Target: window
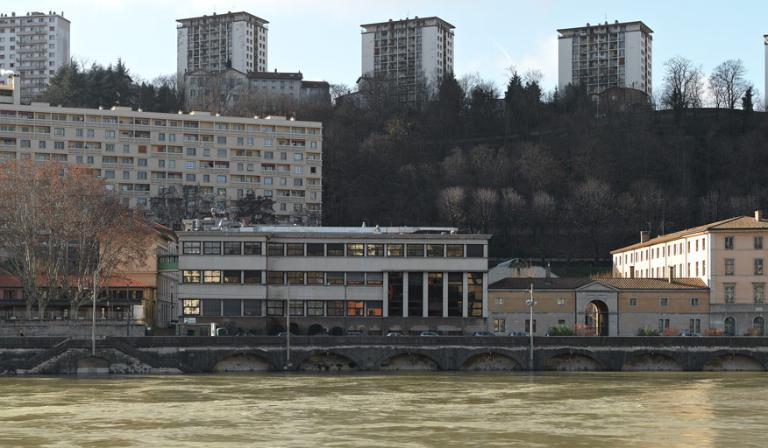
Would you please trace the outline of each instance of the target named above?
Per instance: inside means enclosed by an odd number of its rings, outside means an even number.
[[[218,241],[204,241],[203,244],[203,253],[207,255],[221,255],[221,243]]]
[[[325,272],[318,272],[314,271],[312,272],[307,272],[307,284],[312,285],[321,285],[325,284]]]
[[[735,263],[733,258],[729,258],[725,259],[725,275],[728,276],[733,276],[735,271]]]
[[[502,306],[504,303],[504,298],[500,297],[496,297],[495,300],[495,305],[500,306]]]
[[[281,300],[267,300],[267,316],[284,316],[285,312],[285,302]]]
[[[381,286],[383,283],[383,273],[379,272],[370,272],[366,274],[366,284],[370,286]]]
[[[347,301],[347,317],[360,317],[364,316],[364,301]]]
[[[289,311],[291,316],[304,316],[304,300],[292,300],[292,299],[288,301],[289,305]]]
[[[224,255],[241,255],[241,242],[236,242],[226,241],[223,243],[224,249]]]
[[[765,283],[753,283],[753,300],[755,304],[760,304],[764,303],[764,297]]]
[[[482,244],[468,244],[466,247],[466,252],[467,252],[466,256],[470,258],[480,258],[484,257],[484,249]]]
[[[203,316],[221,316],[221,310],[222,304],[220,299],[204,299],[202,308]]]
[[[287,272],[287,284],[292,285],[304,285],[305,283],[304,272]]]
[[[346,245],[347,251],[347,256],[357,257],[361,257],[364,256],[364,244],[360,243],[351,243]]]
[[[214,284],[221,283],[221,271],[217,270],[204,270],[203,273],[203,283],[208,284]]]
[[[241,284],[241,271],[237,270],[223,270],[223,283],[228,284]]]
[[[430,257],[443,257],[445,256],[444,245],[442,244],[428,244],[426,245],[427,251],[427,256]]]
[[[199,283],[201,282],[201,278],[200,271],[190,270],[184,270],[183,273],[183,283]]]
[[[223,312],[223,316],[241,316],[241,300],[223,300],[222,303]]]
[[[261,255],[262,253],[261,246],[261,242],[244,242],[243,245],[244,255]]]
[[[701,331],[701,320],[699,319],[690,319],[689,322],[689,330],[692,332],[696,333],[700,333]]]
[[[342,243],[328,243],[327,246],[327,256],[344,256],[344,244]]]
[[[383,301],[365,301],[365,317],[383,317]]]
[[[629,306],[632,307],[636,307],[637,305],[637,298],[631,297],[633,298],[629,298]]]
[[[505,319],[494,319],[493,324],[494,330],[493,328],[494,333],[501,334],[506,334]]]
[[[422,244],[407,244],[406,247],[406,252],[408,257],[424,257],[424,245]]]
[[[262,316],[262,300],[257,300],[247,299],[243,301],[243,316]]]
[[[346,275],[346,285],[365,285],[365,277],[364,273],[360,272],[348,272]]]
[[[564,298],[558,298],[556,301],[557,305],[560,306],[564,306],[566,301],[566,299]]]
[[[403,244],[387,244],[386,249],[387,247],[387,256],[390,257],[402,257],[404,253],[403,248]]]
[[[728,317],[724,319],[724,335],[727,336],[735,336],[736,332],[736,323],[734,318],[732,317]]]
[[[327,278],[327,284],[330,285],[344,285],[344,272],[328,272],[326,276]]]
[[[366,245],[367,251],[367,256],[371,257],[384,256],[384,245],[382,244],[374,244],[370,243]]]
[[[524,330],[527,334],[531,334],[530,321],[529,319],[525,319],[525,325]],[[535,334],[537,330],[536,319],[534,319],[533,322],[533,329],[532,333]]]
[[[449,244],[445,247],[447,247],[447,257],[463,257],[464,255],[464,246],[460,244]]]
[[[698,298],[691,298],[690,301],[690,305],[693,307],[698,307],[700,302],[700,299]]]
[[[284,244],[282,243],[268,243],[267,251],[267,255],[270,256],[284,256]]]
[[[668,319],[659,319],[658,322],[658,330],[660,334],[664,334],[670,327],[670,320]]]
[[[262,278],[261,271],[257,270],[244,270],[243,273],[243,284],[262,284],[261,276]]]
[[[319,300],[307,300],[306,303],[306,316],[323,316],[325,311],[324,302]]]
[[[735,297],[735,284],[724,284],[724,301],[726,304],[730,304],[734,303]]]
[[[663,297],[659,299],[659,305],[662,307],[667,307],[668,305],[669,299],[664,297]]]
[[[321,257],[325,255],[325,249],[324,244],[320,243],[306,243],[306,256],[319,256]]]
[[[725,237],[724,241],[725,243],[725,249],[730,250],[734,249],[734,237],[730,236],[729,237]]]
[[[267,278],[268,284],[273,285],[281,285],[285,284],[284,276],[284,272],[280,271],[269,271],[267,275]]]
[[[326,302],[326,306],[327,316],[332,317],[341,317],[345,316],[345,304],[343,300],[331,300]]]
[[[761,258],[756,258],[758,259],[754,259],[754,275],[763,275],[764,268],[763,259]]]
[[[183,311],[183,315],[188,316],[199,316],[201,311],[200,306],[200,299],[183,299],[182,302]]]
[[[754,249],[763,249],[763,237],[761,236],[755,236],[754,239]]]
[[[304,256],[304,244],[302,243],[287,243],[286,246],[286,250],[287,256]]]
[[[191,254],[196,255],[201,253],[201,243],[196,241],[197,242],[192,242],[186,241],[188,242],[183,242],[183,254],[187,255]]]

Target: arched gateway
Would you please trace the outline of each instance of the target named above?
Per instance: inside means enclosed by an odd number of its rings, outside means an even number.
[[[585,312],[585,318],[584,322],[589,332],[588,335],[593,336],[609,336],[608,306],[602,300],[593,300],[587,304]]]

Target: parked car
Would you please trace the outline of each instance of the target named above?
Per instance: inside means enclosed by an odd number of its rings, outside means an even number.
[[[388,337],[393,337],[404,336],[404,334],[402,332],[398,331],[390,331],[385,335]]]
[[[528,332],[520,331],[512,331],[507,335],[515,337],[527,337],[529,336]]]
[[[353,331],[347,331],[346,334],[348,336],[355,336],[359,337],[360,336],[364,336],[364,333],[361,331],[351,330]]]
[[[475,331],[473,334],[473,336],[480,336],[482,337],[495,336],[492,332],[483,330],[484,331]]]
[[[691,330],[687,329],[682,331],[679,333],[679,336],[688,337],[699,337],[702,335],[699,333],[694,332]]]
[[[423,331],[418,335],[421,336],[440,336],[439,333],[433,331],[429,331]]]

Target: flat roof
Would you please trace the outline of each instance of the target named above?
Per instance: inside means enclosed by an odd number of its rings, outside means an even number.
[[[231,16],[244,15],[260,23],[264,24],[268,24],[268,21],[252,14],[244,11],[240,11],[236,12],[229,12],[222,14],[218,14],[214,12],[212,15],[205,15],[194,17],[184,18],[175,20],[178,22],[181,23],[197,20]]]
[[[435,20],[440,22],[451,29],[455,29],[455,26],[448,22],[436,16],[431,16],[427,17],[417,17],[394,20],[390,19],[388,21],[369,23],[365,24],[361,24],[360,27],[364,27],[382,25],[392,24],[396,23],[412,21],[421,20]]]
[[[375,226],[357,227],[324,227],[281,225],[257,225],[238,227],[208,228],[204,230],[198,230],[178,232],[179,236],[188,237],[192,235],[200,235],[213,236],[225,234],[233,235],[237,234],[266,235],[309,238],[326,238],[330,237],[343,238],[370,237],[377,238],[382,237],[440,239],[448,238],[457,239],[478,239],[487,240],[491,238],[491,234],[466,234],[458,233],[458,229],[453,227],[379,227]]]
[[[610,23],[602,22],[593,24],[589,24],[584,26],[576,27],[556,29],[560,33],[571,31],[575,31],[584,29],[588,29],[606,27],[625,25],[631,25],[638,24],[649,33],[653,33],[653,30],[641,21],[617,22]]]

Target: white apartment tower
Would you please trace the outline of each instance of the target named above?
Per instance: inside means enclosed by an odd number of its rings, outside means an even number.
[[[650,97],[652,93],[652,30],[641,21],[620,23],[616,21],[612,25],[607,22],[595,25],[588,24],[584,27],[559,29],[558,70],[558,86],[561,91],[570,83],[586,85],[587,92],[594,96],[609,88],[615,87],[636,89],[645,93]]]
[[[21,91],[21,102],[28,103],[41,95],[46,89],[50,79],[62,65],[68,64],[70,57],[70,22],[60,14],[51,11],[47,13],[37,12],[28,12],[24,15],[8,14],[0,14],[0,69],[12,70],[20,75]]]
[[[393,80],[398,88],[402,89],[401,100],[408,102],[414,102],[419,89],[426,87],[427,93],[434,94],[445,76],[453,72],[454,62],[454,26],[438,17],[430,17],[422,18],[415,18],[362,25],[362,76],[368,77]]]
[[[177,28],[177,72],[180,79],[187,73],[202,71],[213,72],[231,68],[244,73],[266,71],[268,66],[268,34],[267,21],[246,12],[225,13],[177,20],[179,24]]]

